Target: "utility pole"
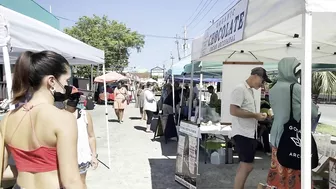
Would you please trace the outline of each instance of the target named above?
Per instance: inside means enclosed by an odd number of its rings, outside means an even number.
[[[175,116],[175,106],[176,108],[175,99],[175,93],[174,95],[175,91],[174,82],[175,84],[174,79],[174,74],[172,74],[172,90],[173,104],[173,112]],[[171,57],[170,57],[172,62],[171,65],[171,69],[173,67],[174,59],[172,52],[171,53]],[[175,121],[175,117],[174,115],[174,119]]]
[[[172,55],[172,51],[171,54],[170,58],[172,61],[171,66],[173,66],[174,58],[173,53]]]
[[[165,64],[163,64],[163,76],[164,82],[166,79],[166,73],[165,68]]]
[[[187,28],[188,27],[184,26],[184,35],[183,42],[184,40],[183,47],[184,53],[184,57],[186,57],[187,53],[186,54],[187,48]]]
[[[175,42],[177,46],[177,49],[178,59],[180,62],[181,58],[179,49],[179,45],[178,36],[176,33],[176,41]]]

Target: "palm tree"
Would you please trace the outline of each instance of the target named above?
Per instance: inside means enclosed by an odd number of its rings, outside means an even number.
[[[321,94],[325,95],[329,97],[336,93],[336,73],[335,73],[331,71],[316,71],[318,72],[313,72],[312,77],[312,99],[315,104],[316,104],[319,96]],[[277,80],[276,78],[272,78],[273,82],[271,83],[269,87],[271,88],[276,84]]]
[[[325,94],[323,95],[329,96],[333,95],[336,91],[336,86],[335,88],[336,80],[336,76],[333,72],[329,71],[322,71],[320,72],[314,72],[312,75],[312,99],[314,103],[317,103],[318,98],[320,94]]]

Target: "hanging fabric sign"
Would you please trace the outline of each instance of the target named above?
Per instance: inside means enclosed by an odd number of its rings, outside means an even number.
[[[243,39],[243,35],[244,31],[246,18],[247,14],[248,0],[240,0],[233,6],[219,19],[209,28],[206,31],[204,35],[202,47],[202,56],[204,56],[223,48],[231,44],[239,41]]]

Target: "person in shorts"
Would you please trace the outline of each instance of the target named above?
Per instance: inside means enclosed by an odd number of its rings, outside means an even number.
[[[264,68],[260,67],[257,67],[251,70],[251,74],[248,79],[244,82],[236,86],[232,92],[231,96],[230,113],[232,116],[232,131],[231,135],[233,138],[235,144],[235,148],[238,154],[240,163],[238,167],[234,183],[234,189],[243,189],[247,178],[249,174],[253,169],[253,165],[256,149],[258,144],[256,138],[257,127],[258,121],[262,121],[266,119],[267,114],[257,112],[256,98],[255,94],[260,87],[266,82],[270,83],[271,81],[268,77]]]
[[[80,97],[83,93],[79,92],[76,87],[72,87],[71,95],[70,95],[68,100],[67,100],[65,109],[74,115],[77,121],[78,140],[77,141],[77,153],[79,172],[83,183],[86,187],[86,176],[88,169],[92,166],[93,169],[96,169],[98,165],[98,161],[97,157],[98,157],[96,149],[96,139],[93,126],[93,121],[91,116],[87,110],[78,108],[79,100],[80,102]]]

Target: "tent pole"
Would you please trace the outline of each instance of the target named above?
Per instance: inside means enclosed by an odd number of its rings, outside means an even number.
[[[179,125],[180,121],[181,113],[183,98],[184,87],[185,79],[185,75],[183,74],[182,88],[181,92],[180,103],[179,112],[177,125],[179,126],[180,124]]]
[[[106,83],[105,66],[105,62],[103,65],[103,71],[104,87],[104,93],[105,109],[105,119],[106,123],[107,137],[108,154],[108,164],[110,168],[111,166],[111,158],[110,145],[109,134],[108,117],[107,100]]]
[[[191,71],[190,86],[189,102],[188,105],[188,118],[189,122],[191,120],[191,116],[193,105],[193,99],[194,95],[193,90],[193,85],[194,69],[194,64],[195,63],[191,62]]]
[[[302,122],[301,125],[305,126],[303,130],[301,127],[301,172],[305,174],[301,174],[301,188],[304,189],[311,188],[311,127],[311,101],[312,103],[311,94],[311,89],[312,67],[312,12],[307,9],[310,0],[306,0],[303,15],[302,13],[303,19],[302,27],[303,31],[303,39],[302,37],[304,48],[304,59],[302,67],[302,89],[301,96],[301,118]]]
[[[200,76],[200,80],[199,85],[200,85],[199,94],[199,99],[198,112],[198,116],[197,123],[199,124],[201,123],[201,119],[202,111],[201,113],[202,103],[202,96],[203,82],[202,84],[203,80],[203,75],[201,72]]]
[[[91,73],[90,82],[91,80],[90,85],[91,85],[90,88],[92,92],[94,91],[93,82],[93,69],[94,67],[91,63]]]
[[[175,88],[174,84],[175,84],[174,78],[174,74],[172,74],[172,91],[173,103],[173,107],[174,121],[175,119],[175,110],[176,112],[175,108],[176,110],[175,97]],[[171,58],[172,60],[171,69],[173,69],[173,58]]]
[[[3,55],[4,65],[5,69],[5,73],[7,93],[7,98],[10,100],[12,100],[12,91],[11,93],[12,87],[12,77],[10,65],[10,60],[9,55],[8,48],[6,45],[2,47]],[[15,109],[15,105],[11,103],[10,104],[9,109],[11,110]]]

